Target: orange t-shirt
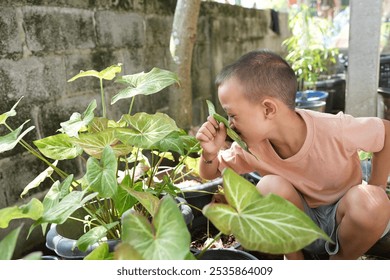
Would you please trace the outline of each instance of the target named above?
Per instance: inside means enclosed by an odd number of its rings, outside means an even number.
[[[267,139],[259,145],[251,149],[252,153],[256,155],[257,159],[241,149],[237,143],[233,143],[230,148],[219,153],[219,170],[222,171],[226,166],[241,174],[257,171],[261,176],[270,174],[279,175],[290,181],[303,196],[311,208],[334,203],[342,197],[348,189],[362,182],[362,173],[357,150],[363,150],[369,152],[379,152],[384,146],[385,131],[383,122],[380,118],[372,117],[365,117],[355,118],[341,112],[336,115],[326,114],[308,110],[296,109],[297,113],[301,115],[307,126],[307,134],[304,144],[298,153],[287,159],[280,158]]]

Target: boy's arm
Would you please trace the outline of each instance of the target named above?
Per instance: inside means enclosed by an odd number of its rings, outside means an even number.
[[[214,179],[220,176],[221,176],[221,174],[218,168],[219,164],[218,160],[217,155],[210,157],[205,156],[202,152],[199,169],[199,171],[202,178],[210,180]],[[210,160],[206,158],[213,158],[213,160]]]
[[[201,127],[198,131],[196,137],[200,144],[203,150],[202,152],[199,169],[200,175],[202,178],[211,180],[216,178],[222,175],[218,169],[219,163],[217,156],[219,151],[222,147],[225,142],[226,136],[226,129],[223,123],[217,123],[213,117],[209,116],[207,120]]]
[[[383,187],[385,190],[387,183],[388,178],[390,171],[390,121],[386,120],[383,120],[385,128],[385,139],[384,146],[382,150],[373,154],[372,163],[372,170],[369,182],[369,184]]]

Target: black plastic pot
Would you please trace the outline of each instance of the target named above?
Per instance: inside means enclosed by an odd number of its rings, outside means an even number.
[[[201,256],[200,253],[199,253],[195,255],[200,260],[258,260],[256,257],[249,253],[244,251],[231,248],[227,248],[229,249],[214,249],[206,250]]]
[[[181,188],[182,191],[181,196],[185,199],[192,210],[194,217],[192,224],[194,226],[205,223],[207,219],[203,216],[202,211],[203,207],[211,202],[214,194],[218,191],[218,186],[222,185],[222,178],[218,178],[205,183],[198,184],[183,188]]]

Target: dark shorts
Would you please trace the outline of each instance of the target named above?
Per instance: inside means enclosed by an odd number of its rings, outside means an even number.
[[[336,213],[339,202],[329,205],[320,206],[316,208],[311,208],[307,205],[306,201],[302,198],[303,203],[304,207],[304,212],[314,221],[316,225],[320,228],[330,237],[334,244],[331,243],[322,239],[318,239],[313,242],[304,248],[305,251],[312,254],[321,255],[325,254],[332,255],[337,254],[339,248],[337,232],[338,228],[336,221]]]

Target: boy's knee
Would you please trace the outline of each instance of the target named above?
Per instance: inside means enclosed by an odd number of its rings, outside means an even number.
[[[290,182],[284,178],[280,176],[276,175],[266,175],[261,178],[256,187],[262,195],[266,195],[272,193],[280,196],[288,200],[294,204],[301,209],[303,209],[301,198],[294,186]]]
[[[390,201],[387,195],[384,190],[376,186],[368,185],[359,185],[348,192],[349,197],[348,202],[348,206],[349,214],[354,220],[364,224],[369,227],[376,226],[380,226],[381,222],[387,224],[390,218]]]
[[[257,189],[264,195],[268,194],[269,193],[277,193],[286,188],[293,188],[293,187],[290,182],[289,182],[284,178],[278,175],[266,175],[262,177],[261,177],[260,181],[257,184]]]

